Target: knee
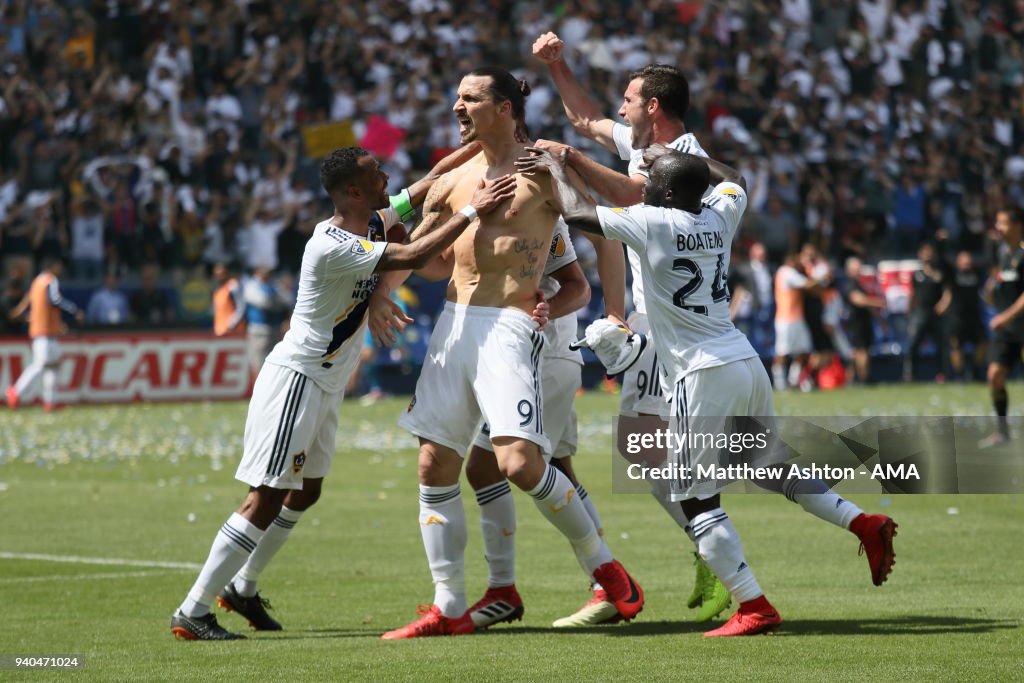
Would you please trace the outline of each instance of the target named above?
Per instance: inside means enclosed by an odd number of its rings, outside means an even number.
[[[265,486],[251,488],[249,494],[237,512],[258,528],[265,530],[279,513],[288,491],[281,489],[276,489]]]
[[[993,363],[988,366],[987,378],[992,391],[1001,391],[1005,388],[1006,370],[998,364]]]
[[[293,490],[289,492],[284,501],[284,506],[290,509],[298,512],[305,511],[317,503],[321,496],[322,491],[321,480],[305,480],[301,490]]]
[[[691,498],[680,502],[680,504],[687,519],[692,521],[696,516],[720,507],[720,495],[717,494],[709,498],[704,499]]]
[[[478,490],[497,483],[504,480],[504,476],[498,466],[494,453],[474,445],[466,462],[466,478],[473,489]]]
[[[505,477],[519,488],[525,491],[529,491],[536,487],[540,482],[546,469],[546,464],[540,454],[539,449],[533,444],[518,442],[502,445],[495,441],[496,453],[500,470]]]
[[[458,483],[459,476],[461,469],[461,457],[452,450],[434,443],[423,441],[421,445],[418,460],[418,472],[420,485],[429,486],[446,486]]]

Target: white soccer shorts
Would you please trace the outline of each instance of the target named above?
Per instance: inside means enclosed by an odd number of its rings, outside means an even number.
[[[697,370],[684,377],[674,386],[671,416],[669,421],[671,433],[686,438],[682,449],[669,448],[668,461],[693,473],[693,479],[689,481],[671,480],[670,500],[677,501],[693,498],[707,498],[719,492],[729,482],[721,480],[701,480],[697,475],[698,465],[722,464],[723,450],[717,445],[710,445],[701,435],[709,434],[715,437],[732,432],[734,417],[745,416],[769,418],[757,424],[765,424],[772,433],[771,418],[775,415],[772,388],[768,375],[759,358],[755,357],[714,367]],[[767,449],[753,450],[737,455],[730,462],[744,457],[751,466],[767,464],[767,458],[774,456]],[[759,426],[752,431],[763,431]]]
[[[545,339],[530,316],[518,309],[471,306],[447,302],[433,332],[413,400],[398,424],[416,436],[449,448],[464,456],[477,434],[481,418],[489,425],[491,438],[507,436],[521,438],[537,444],[543,452],[549,452],[549,442],[544,429],[545,418],[541,396],[541,360]]]
[[[775,326],[776,337],[775,342],[775,356],[782,357],[810,353],[812,349],[812,343],[809,329],[803,320],[783,322],[776,321]]]
[[[626,417],[636,417],[640,415],[658,415],[667,419],[670,413],[668,398],[660,381],[661,367],[650,332],[649,323],[645,314],[633,313],[627,321],[632,330],[647,336],[647,345],[637,360],[623,375],[619,414]]]
[[[553,453],[544,452],[545,459],[570,457],[576,454],[578,440],[577,427],[577,417],[575,409],[575,396],[582,383],[581,378],[581,366],[572,360],[561,358],[547,358],[543,358],[543,371],[541,380],[543,413],[545,431],[550,443],[554,444]],[[472,444],[493,453],[489,426],[485,423]]]
[[[244,452],[236,474],[237,479],[253,487],[266,486],[278,489],[301,489],[305,478],[323,478],[330,472],[333,459],[338,421],[338,410],[344,391],[327,394],[307,376],[288,368],[267,362],[261,368],[254,386],[244,431]]]

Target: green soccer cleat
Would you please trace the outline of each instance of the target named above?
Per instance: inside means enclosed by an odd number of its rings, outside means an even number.
[[[696,569],[695,586],[687,604],[690,609],[700,607],[694,618],[698,622],[706,622],[716,617],[731,605],[731,595],[698,554],[694,552]]]
[[[688,608],[693,609],[701,605],[703,597],[703,586],[706,576],[711,574],[710,570],[700,558],[697,552],[694,552],[694,564],[696,568],[696,575],[693,589],[687,603]]]

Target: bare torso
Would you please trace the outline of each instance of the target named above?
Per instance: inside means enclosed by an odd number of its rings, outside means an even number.
[[[447,293],[448,300],[462,304],[504,308],[513,307],[531,313],[536,302],[536,293],[544,268],[558,214],[553,202],[551,186],[546,176],[525,176],[518,173],[516,193],[512,201],[474,222],[454,243],[454,269]],[[447,194],[442,218],[467,205],[482,178],[489,180],[514,171],[512,167],[489,167],[482,153],[441,180]]]

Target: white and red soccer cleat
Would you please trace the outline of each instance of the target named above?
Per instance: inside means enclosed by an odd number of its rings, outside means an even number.
[[[483,629],[499,623],[506,622],[521,621],[524,613],[524,606],[514,584],[509,586],[495,587],[489,587],[482,598],[467,611],[476,629]]]
[[[895,563],[895,555],[893,547],[893,537],[897,534],[896,530],[898,526],[890,517],[879,514],[862,514],[852,521],[849,528],[860,539],[861,543],[860,554],[866,554],[871,572],[873,584],[880,587],[887,579]]]
[[[609,600],[615,607],[624,621],[632,620],[644,607],[644,594],[642,589],[616,559],[600,566],[595,570],[592,578],[604,588]]]
[[[725,637],[754,635],[774,631],[781,625],[782,620],[779,614],[763,595],[758,598],[741,604],[740,608],[723,626],[703,634],[706,637]]]

